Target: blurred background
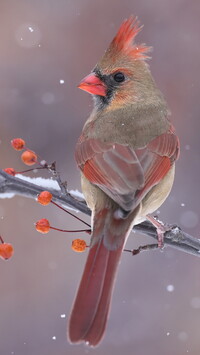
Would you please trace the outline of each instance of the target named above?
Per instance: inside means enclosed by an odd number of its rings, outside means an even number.
[[[15,137],[21,137],[26,140],[28,146],[49,162],[56,161],[63,180],[67,180],[69,189],[80,189],[80,177],[74,161],[75,144],[92,106],[91,96],[76,88],[80,80],[90,72],[112,39],[123,19],[132,14],[137,15],[144,27],[137,40],[153,46],[151,69],[160,89],[164,93],[172,113],[171,117],[181,141],[181,155],[177,165],[175,182],[171,195],[160,210],[160,219],[170,223],[176,223],[193,236],[199,237],[199,187],[200,169],[199,158],[200,144],[199,135],[200,125],[199,121],[200,111],[199,99],[200,85],[200,24],[199,20],[200,2],[183,0],[95,0],[0,0],[0,163],[1,168],[12,167],[19,171],[24,169],[19,154],[10,148],[10,140]],[[71,250],[71,242],[76,236],[53,232],[42,236],[34,230],[34,222],[43,217],[48,218],[54,226],[62,228],[81,228],[74,220],[64,213],[50,206],[45,208],[27,198],[0,199],[0,232],[6,241],[13,243],[16,252],[9,262],[0,261],[0,355],[53,355],[106,354],[169,355],[199,355],[200,339],[200,259],[169,248],[162,252],[156,251],[134,257],[124,252],[115,289],[110,317],[105,336],[99,348],[91,349],[83,345],[73,346],[68,343],[66,337],[66,325],[77,286],[80,279],[87,253],[77,254]],[[132,233],[126,247],[135,248],[152,240]]]

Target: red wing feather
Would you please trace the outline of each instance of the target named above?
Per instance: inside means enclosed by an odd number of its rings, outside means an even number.
[[[92,183],[98,186],[125,210],[133,210],[140,201],[151,188],[155,185],[166,175],[170,168],[172,163],[177,159],[179,150],[179,142],[177,136],[172,133],[164,133],[150,142],[146,147],[135,150],[126,145],[114,144],[108,144],[96,139],[90,139],[78,143],[76,151],[76,157],[77,163],[83,172],[86,178]]]

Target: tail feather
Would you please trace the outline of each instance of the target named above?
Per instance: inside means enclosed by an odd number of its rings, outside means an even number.
[[[104,333],[108,316],[116,274],[120,259],[128,232],[133,223],[135,212],[125,220],[113,220],[113,210],[112,212],[106,209],[102,210],[95,217],[97,228],[94,227],[91,246],[79,288],[76,297],[70,317],[68,334],[69,340],[73,343],[86,342],[95,347],[100,341]],[[112,241],[113,245],[106,243],[108,235],[113,237],[108,239]],[[97,218],[103,216],[107,218]],[[116,246],[115,243],[115,234],[116,236]]]
[[[117,249],[119,250],[109,252],[109,259],[107,265],[107,270],[106,275],[104,281],[104,285],[99,304],[98,308],[96,312],[94,320],[88,332],[85,336],[84,340],[93,346],[96,346],[100,341],[103,336],[105,329],[109,312],[111,301],[113,288],[117,269],[123,248]]]
[[[83,275],[81,281],[73,307],[70,319],[69,328],[69,337],[70,341],[74,343],[84,340],[87,333],[91,327],[97,311],[101,296],[104,284],[104,280],[109,256],[109,252],[103,245],[102,240],[100,242],[91,248],[88,256]]]

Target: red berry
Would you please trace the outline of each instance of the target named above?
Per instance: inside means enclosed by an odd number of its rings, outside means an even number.
[[[11,143],[12,147],[16,150],[20,151],[21,150],[25,147],[25,141],[23,139],[19,138],[16,138],[12,140]]]
[[[43,191],[38,195],[37,200],[40,204],[44,205],[44,206],[49,204],[51,202],[52,198],[52,194],[48,191]]]
[[[27,165],[29,166],[34,165],[37,161],[37,155],[32,151],[26,150],[28,151],[24,151],[21,156],[22,161]]]
[[[2,170],[6,172],[6,173],[11,175],[14,176],[16,175],[16,171],[12,168],[7,168]]]
[[[50,228],[50,225],[48,220],[44,218],[36,222],[35,227],[36,225],[36,230],[41,233],[45,234],[49,232]]]
[[[77,252],[81,252],[85,251],[85,250],[87,246],[85,240],[77,239],[76,239],[72,241],[72,249]]]
[[[6,260],[12,257],[12,256],[14,252],[13,246],[9,243],[4,243],[0,244],[0,257],[5,260]]]

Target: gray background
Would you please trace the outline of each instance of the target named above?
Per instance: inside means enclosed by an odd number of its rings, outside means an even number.
[[[76,88],[80,80],[89,73],[110,42],[123,19],[133,13],[137,15],[144,27],[137,40],[153,47],[151,66],[152,72],[172,111],[172,118],[181,142],[181,155],[177,165],[176,178],[172,193],[160,211],[160,218],[171,223],[177,223],[189,233],[199,237],[199,183],[200,171],[199,158],[200,142],[199,138],[200,46],[200,24],[199,20],[200,2],[193,0],[122,0],[101,1],[87,0],[0,0],[0,150],[1,168],[13,167],[19,170],[24,169],[19,154],[11,149],[9,141],[14,137],[23,137],[29,146],[49,162],[56,160],[63,179],[68,181],[69,188],[80,188],[80,177],[73,158],[75,145],[83,124],[91,109],[92,101],[89,95]],[[185,354],[198,355],[200,344],[199,330],[200,326],[200,259],[167,248],[162,252],[151,252],[134,257],[124,252],[115,290],[110,318],[104,340],[97,349],[90,349],[84,346],[70,346],[66,340],[66,323],[87,254],[76,254],[70,249],[71,241],[76,236],[52,232],[45,236],[38,234],[34,229],[34,222],[43,217],[49,218],[52,225],[67,228],[78,228],[82,227],[64,213],[50,206],[45,208],[38,205],[32,200],[17,197],[10,200],[0,200],[1,233],[5,240],[12,242],[15,248],[15,256],[8,262],[0,261],[0,354],[37,355],[91,354],[181,355]],[[132,234],[127,245],[132,248],[152,240]],[[166,291],[169,284],[174,286],[174,292]],[[66,319],[61,318],[61,314],[66,314]],[[66,81],[62,86],[60,79]]]

